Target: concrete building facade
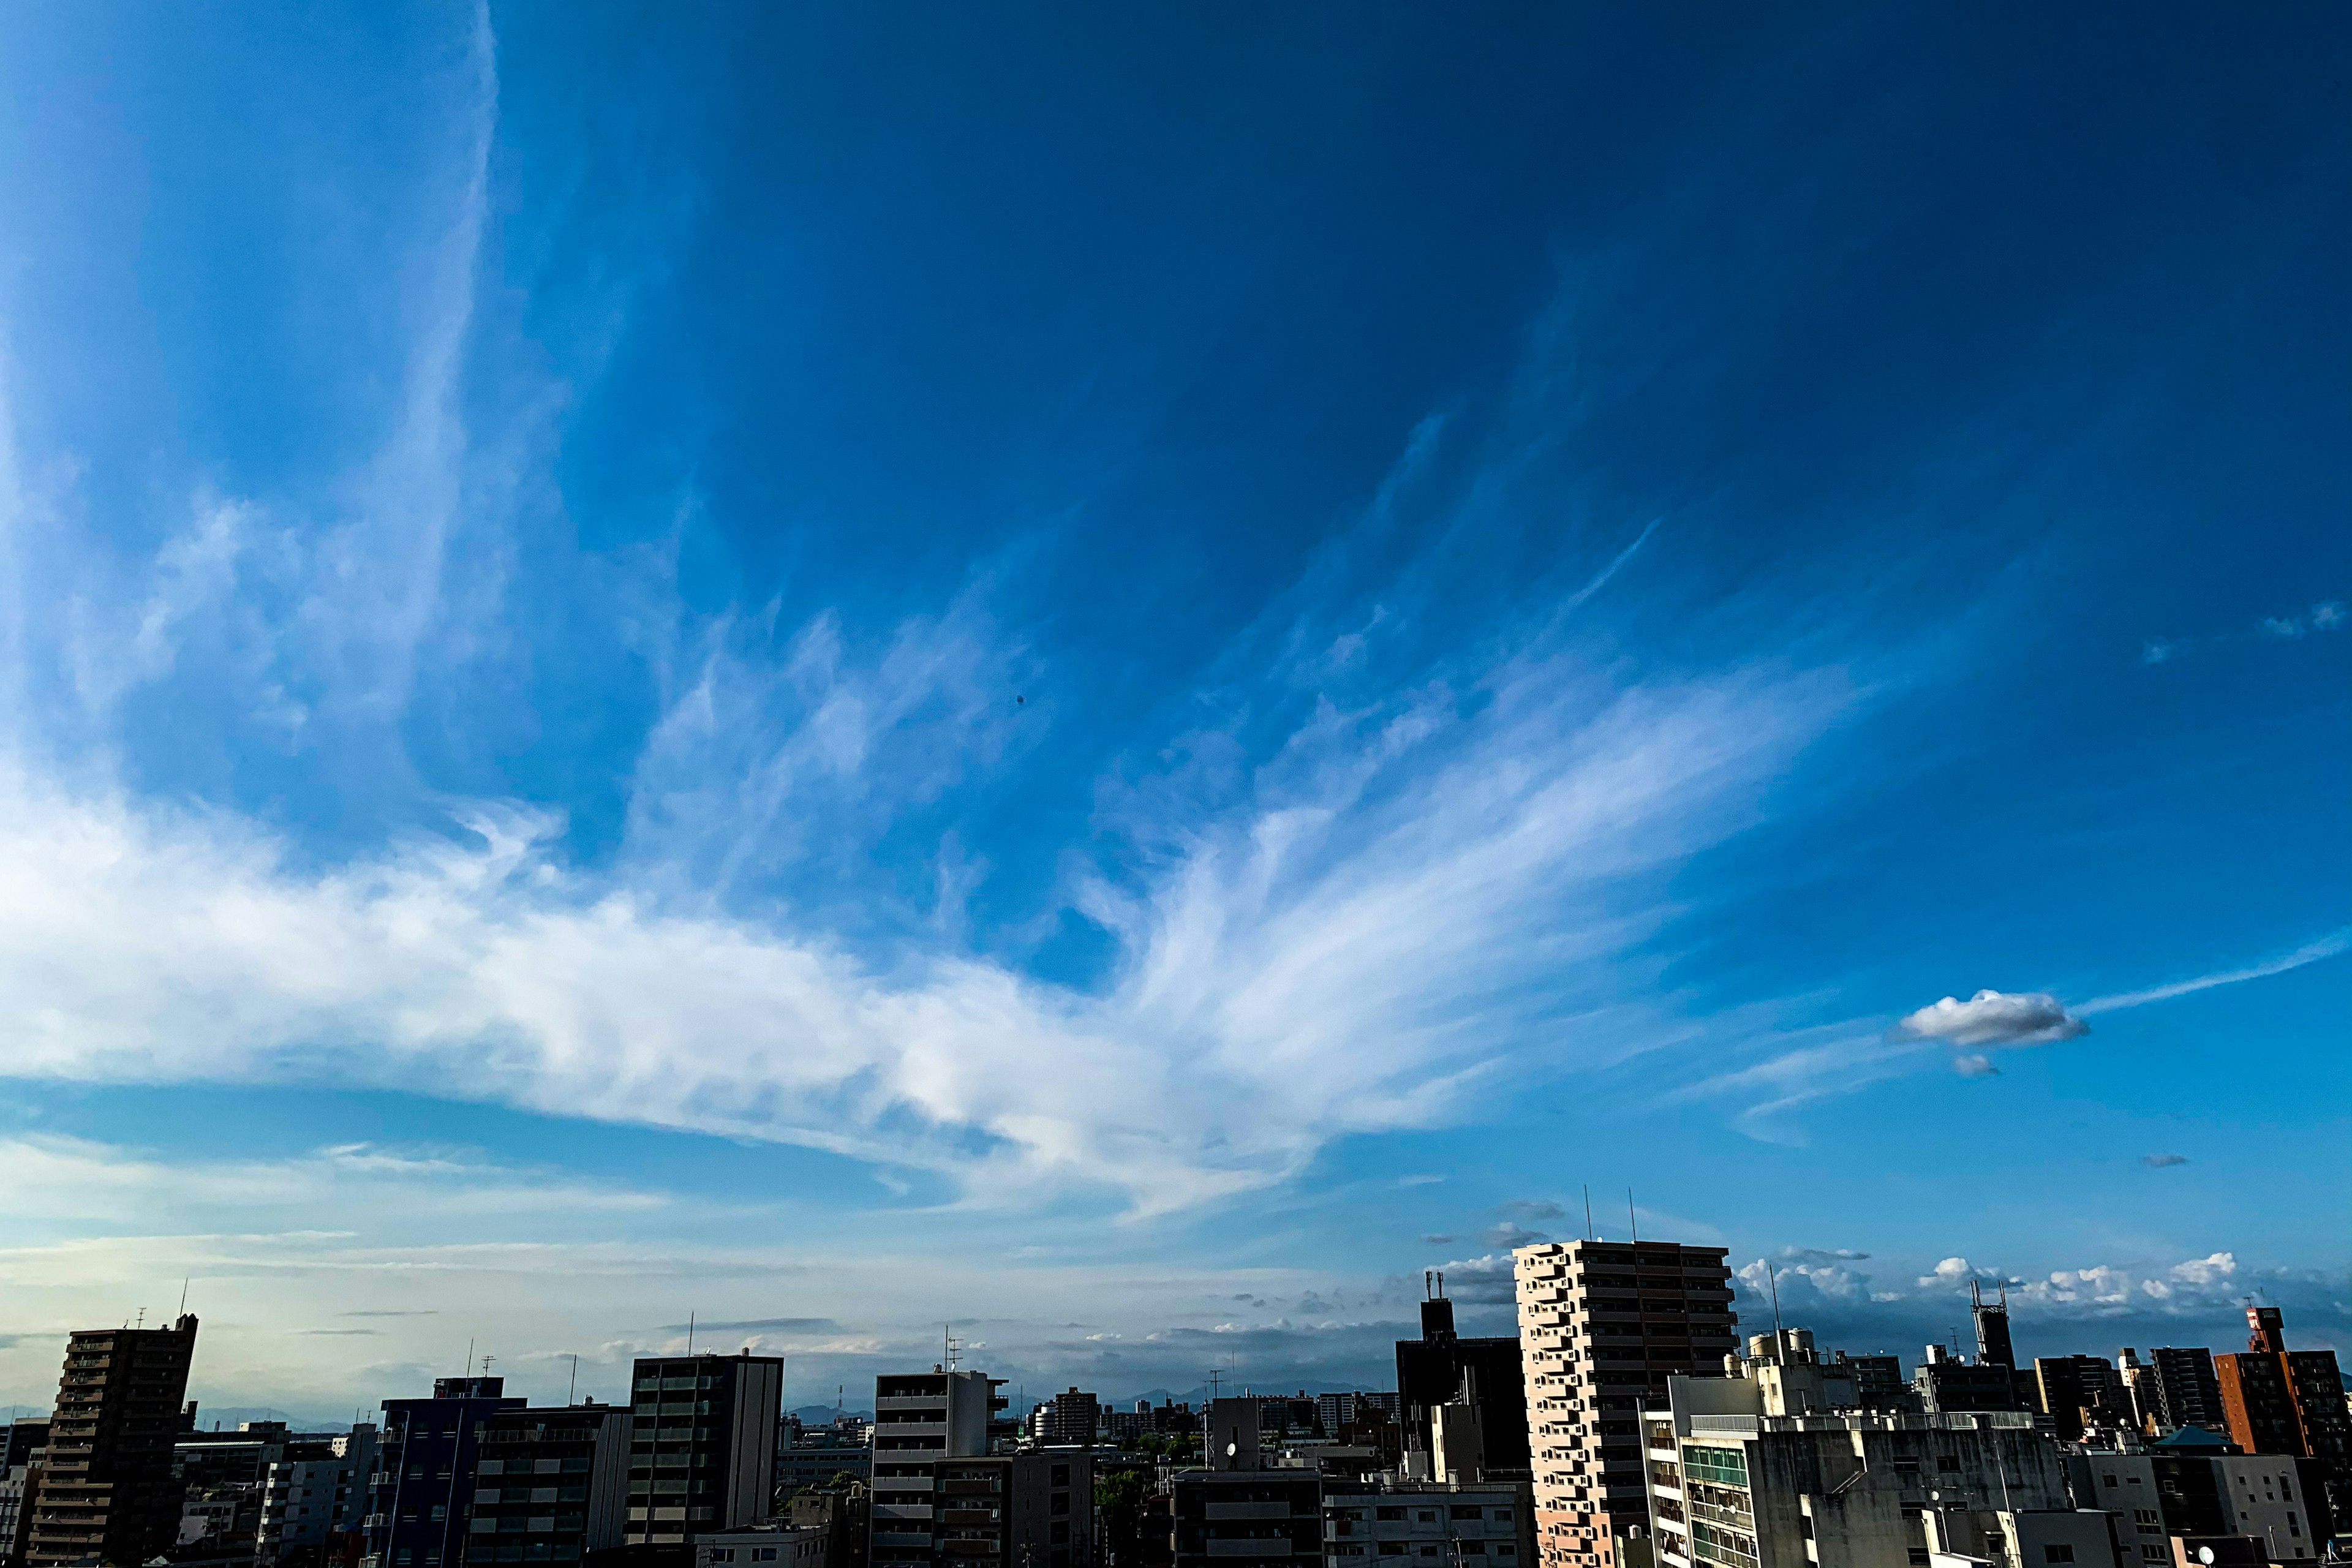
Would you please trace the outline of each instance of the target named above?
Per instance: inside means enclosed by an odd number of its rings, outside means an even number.
[[[630,1458],[624,1541],[633,1545],[682,1545],[696,1532],[740,1529],[769,1514],[772,1507],[782,1378],[782,1359],[746,1352],[639,1359],[635,1363],[629,1434]]]
[[[1520,1248],[1513,1257],[1524,1354],[1538,1554],[1546,1568],[1618,1568],[1622,1542],[1648,1530],[1641,1428],[1642,1409],[1664,1397],[1670,1377],[1718,1367],[1736,1345],[1727,1249],[1665,1243],[1612,1243],[1581,1240]]]
[[[464,1537],[464,1563],[470,1568],[500,1563],[578,1563],[588,1552],[623,1544],[630,1479],[633,1409],[593,1404],[550,1409],[525,1408],[498,1413],[482,1424],[476,1487]]]
[[[1896,1564],[1927,1565],[1938,1556],[1978,1558],[2011,1568],[2042,1568],[2063,1562],[2079,1568],[2113,1568],[2119,1561],[2116,1521],[2107,1510],[2076,1510],[2054,1446],[2024,1413],[1887,1414],[1832,1408],[1844,1393],[1791,1356],[1763,1378],[1753,1364],[1737,1378],[1674,1378],[1664,1404],[1643,1415],[1649,1507],[1659,1568],[1890,1568]]]

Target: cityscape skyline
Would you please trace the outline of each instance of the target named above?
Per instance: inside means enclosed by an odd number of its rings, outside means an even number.
[[[1917,1356],[1978,1283],[2007,1285],[2021,1350],[2231,1343],[2243,1297],[2279,1303],[2306,1344],[2352,1350],[2352,545],[2348,10],[1883,14],[1306,8],[545,10],[431,0],[186,19],[169,6],[18,6],[0,19],[0,1405],[48,1399],[66,1333],[178,1300],[205,1321],[197,1398],[322,1417],[464,1369],[469,1344],[531,1398],[598,1392],[708,1322],[823,1391],[917,1352],[950,1320],[1024,1384],[1187,1390],[1213,1367],[1359,1386],[1441,1268],[1469,1330],[1505,1321],[1514,1247],[1629,1231],[1727,1249],[1746,1328],[1771,1297],[1832,1343]]]

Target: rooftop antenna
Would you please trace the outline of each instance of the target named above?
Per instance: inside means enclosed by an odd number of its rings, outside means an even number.
[[[1437,1294],[1439,1299],[1444,1299],[1444,1280],[1443,1271],[1439,1269],[1435,1275]]]
[[[180,1300],[179,1315],[184,1317],[189,1285],[191,1277],[184,1274],[184,1285],[182,1296]]]
[[[576,1389],[579,1357],[575,1352],[572,1356],[572,1368],[570,1383],[567,1394],[567,1405],[576,1402]]]
[[[1627,1194],[1628,1198],[1629,1231],[1632,1244],[1638,1244],[1638,1226],[1635,1218],[1633,1189],[1629,1186]]]
[[[1768,1283],[1769,1287],[1775,1324],[1776,1354],[1779,1348],[1782,1329],[1780,1314],[1777,1296],[1777,1282],[1776,1270],[1768,1259]]]
[[[469,1380],[473,1376],[474,1352],[474,1340],[469,1337],[467,1353],[465,1374]]]
[[[496,1358],[486,1352],[480,1358],[483,1377],[488,1378],[489,1374],[489,1368]]]
[[[1588,1237],[1589,1241],[1596,1239],[1590,1194],[1589,1184],[1585,1184],[1583,1189],[1584,1205]]]
[[[687,1348],[687,1354],[690,1357],[693,1353],[693,1343],[695,1332],[696,1319],[695,1312],[690,1309],[689,1318],[688,1339]]]
[[[1433,1270],[1424,1269],[1424,1299],[1433,1299],[1431,1283],[1433,1276]]]

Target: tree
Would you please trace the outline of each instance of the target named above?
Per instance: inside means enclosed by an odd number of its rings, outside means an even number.
[[[1133,1564],[1141,1560],[1143,1504],[1150,1488],[1144,1471],[1133,1468],[1099,1471],[1095,1479],[1094,1500],[1097,1509],[1100,1544],[1107,1565]]]

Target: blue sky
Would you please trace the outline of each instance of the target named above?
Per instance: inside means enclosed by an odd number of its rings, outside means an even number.
[[[1719,1244],[1838,1342],[1916,1353],[1976,1277],[2010,1279],[2029,1351],[2236,1341],[2238,1298],[2265,1291],[2305,1342],[2352,1345],[2346,1058],[2351,561],[2344,16],[2333,11],[1708,16],[1296,6],[1169,13],[299,7],[205,18],[135,7],[25,9],[0,24],[0,1399],[45,1402],[64,1329],[170,1304],[184,1277],[207,1329],[194,1391],[210,1405],[328,1413],[415,1389],[480,1344],[529,1392],[604,1391],[696,1312],[822,1390],[924,1355],[947,1319],[1022,1385],[1189,1388],[1212,1363],[1269,1381],[1378,1381],[1424,1267],[1495,1303],[1511,1244],[1601,1226]]]

